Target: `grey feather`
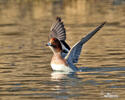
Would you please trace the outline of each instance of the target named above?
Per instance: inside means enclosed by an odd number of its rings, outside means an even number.
[[[50,30],[51,31],[49,36],[50,38],[54,37],[58,39],[58,40],[62,40],[65,41],[66,39],[66,33],[63,22],[62,22],[60,17],[57,17],[56,20],[57,21],[53,23]]]
[[[80,55],[83,45],[84,44],[93,36],[95,36],[93,35],[97,32],[104,26],[105,22],[103,23],[96,28],[96,29],[91,32],[86,36],[83,38],[72,47],[69,52],[65,58],[68,62],[75,63],[79,62],[78,61],[78,59]]]

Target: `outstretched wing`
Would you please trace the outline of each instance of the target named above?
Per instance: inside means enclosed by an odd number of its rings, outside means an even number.
[[[91,32],[86,36],[83,38],[72,47],[69,52],[65,58],[68,62],[73,63],[77,63],[78,61],[79,55],[80,55],[83,44],[85,43],[97,32],[104,26],[105,22],[103,22],[103,23],[96,28],[96,29]]]
[[[49,35],[50,38],[54,37],[61,41],[65,41],[66,39],[66,33],[63,22],[62,22],[60,17],[57,17],[56,20],[57,21],[53,23],[50,30],[51,31]]]
[[[67,44],[65,40],[66,40],[66,32],[63,22],[62,22],[60,17],[57,17],[56,20],[52,25],[50,31],[51,31],[49,35],[50,38],[54,38],[53,37],[58,39],[60,42],[62,46],[63,51],[65,54],[65,55],[69,52],[70,48],[68,44]]]

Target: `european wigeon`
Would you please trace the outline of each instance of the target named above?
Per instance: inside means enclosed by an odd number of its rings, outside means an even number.
[[[66,31],[63,23],[60,17],[57,17],[55,22],[53,23],[51,28],[50,31],[51,31],[49,35],[50,39],[50,40],[46,45],[50,47],[53,52],[53,56],[51,62],[51,66],[53,70],[59,71],[63,71],[72,72],[80,70],[73,64],[77,63],[82,49],[83,44],[84,44],[97,32],[104,26],[105,22],[104,22],[100,25],[94,30],[84,37],[79,41],[70,49],[69,45],[67,44],[65,40],[66,40]]]

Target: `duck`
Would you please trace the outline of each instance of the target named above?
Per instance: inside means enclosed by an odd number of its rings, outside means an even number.
[[[84,37],[76,43],[75,44],[71,49],[70,47],[66,42],[66,30],[64,26],[64,24],[61,18],[62,17],[56,17],[56,19],[54,23],[52,25],[50,29],[49,40],[49,42],[45,45],[47,46],[52,50],[53,54],[50,65],[51,65],[52,70],[57,71],[70,72],[74,72],[79,71],[79,68],[74,65],[78,62],[80,54],[81,54],[82,48],[85,43],[95,35],[95,33],[96,33],[104,26],[106,22],[104,22],[100,25],[95,28],[94,30],[89,33]]]

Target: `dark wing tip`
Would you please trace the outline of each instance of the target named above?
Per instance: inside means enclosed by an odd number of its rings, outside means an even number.
[[[98,25],[97,31],[101,29],[107,22],[105,20],[99,27]]]
[[[61,17],[57,16],[56,19],[57,21],[61,22]]]
[[[102,24],[102,26],[106,24],[107,22],[105,20]]]
[[[55,37],[60,40],[66,40],[66,31],[63,23],[61,19],[62,18],[57,16],[56,19],[56,20],[52,25],[50,30],[51,32],[49,36],[50,38]]]

